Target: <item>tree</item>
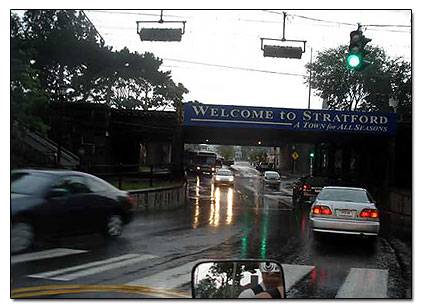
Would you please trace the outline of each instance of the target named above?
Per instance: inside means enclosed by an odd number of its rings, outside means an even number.
[[[214,296],[217,292],[217,286],[216,279],[213,278],[208,275],[207,274],[206,278],[200,280],[198,284],[195,288],[196,290],[196,294],[201,298],[213,298]]]
[[[116,108],[145,110],[172,107],[182,101],[184,94],[189,92],[181,83],[175,84],[172,79],[169,71],[164,72],[160,70],[162,61],[150,53],[141,54],[130,52],[126,47],[120,51],[113,51],[111,47],[106,46],[94,27],[82,11],[74,10],[26,10],[22,18],[15,14],[11,13],[11,61],[13,118],[18,118],[20,113],[25,112],[27,117],[32,117],[32,113],[24,109],[25,99],[33,104],[43,99],[42,109],[48,104],[55,105],[60,101],[58,90],[61,84],[73,89],[67,94],[66,101],[71,102],[84,102],[101,103]],[[29,89],[33,89],[31,100],[27,94]],[[32,96],[37,96],[37,101]]]
[[[91,95],[96,101],[104,101],[108,105],[116,108],[129,109],[141,109],[146,110],[173,107],[183,99],[183,95],[189,91],[180,83],[176,85],[171,78],[170,72],[162,72],[159,69],[163,61],[148,52],[142,55],[135,53],[131,53],[126,47],[120,51],[116,52],[109,51],[105,56],[106,61],[103,65],[104,69],[99,69],[94,67],[98,72],[96,81],[92,88],[96,89],[97,96]],[[89,76],[96,74],[89,72]]]
[[[367,56],[371,64],[366,68],[361,71],[350,70],[345,63],[347,55],[347,46],[343,45],[336,48],[329,49],[319,53],[312,64],[308,63],[305,68],[312,73],[311,85],[320,97],[327,100],[329,109],[338,110],[351,110],[391,112],[389,105],[390,98],[394,97],[399,100],[399,110],[411,115],[411,77],[410,64],[400,58],[392,59],[388,58],[383,49],[378,47],[366,46],[370,52]]]
[[[235,155],[235,151],[233,146],[220,145],[219,147],[218,145],[218,150],[219,154],[225,158],[226,160],[233,159]]]
[[[231,262],[217,262],[210,266],[206,277],[200,280],[196,286],[197,293],[203,298],[226,298],[237,297],[241,291],[240,282],[245,272],[248,272],[254,274],[258,269],[260,263],[252,262],[236,262],[236,264]]]
[[[249,152],[248,153],[248,159],[253,162],[259,162],[265,159],[266,155],[266,152],[263,150],[254,150]]]
[[[11,132],[13,134],[17,133],[15,129],[16,123],[24,123],[29,128],[45,134],[48,128],[45,117],[46,105],[48,101],[48,97],[42,88],[39,76],[39,70],[33,67],[35,55],[35,51],[28,47],[24,39],[25,35],[17,15],[11,14],[11,80],[10,84],[11,90],[11,99],[10,103],[11,111],[11,123],[12,127]]]
[[[69,85],[74,77],[83,73],[83,64],[86,60],[86,56],[93,49],[97,50],[101,47],[97,41],[98,37],[94,28],[81,14],[75,11],[35,10],[27,10],[21,19],[16,13],[11,13],[11,106],[12,134],[18,133],[16,129],[22,125],[43,134],[47,133],[49,122],[49,106],[59,102],[58,90],[60,83]]]

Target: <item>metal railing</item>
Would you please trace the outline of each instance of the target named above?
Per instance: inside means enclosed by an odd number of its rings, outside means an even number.
[[[34,149],[42,153],[47,157],[53,157],[57,153],[57,149],[58,145],[53,141],[40,135],[36,132],[32,132],[26,129],[24,129],[22,138],[24,142]],[[62,147],[61,148],[61,165],[68,167],[75,167],[79,165],[79,157],[68,150]]]
[[[92,169],[87,171],[97,176],[109,181],[113,182],[117,181],[117,185],[119,189],[122,189],[122,184],[125,179],[133,181],[139,180],[140,181],[149,181],[149,187],[152,187],[154,180],[165,180],[172,181],[174,178],[172,170],[173,166],[169,164],[163,165],[145,165],[123,164],[116,164],[112,165],[108,164],[98,164],[93,166],[92,165]]]

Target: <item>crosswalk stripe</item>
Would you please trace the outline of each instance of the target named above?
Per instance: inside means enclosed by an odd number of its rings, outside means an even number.
[[[79,250],[63,248],[55,248],[57,249],[52,249],[38,252],[30,253],[23,254],[14,256],[11,257],[11,264],[15,264],[20,263],[32,261],[52,258],[70,255],[77,254],[85,253],[88,251],[84,250]]]
[[[191,272],[194,265],[200,262],[204,261],[203,259],[192,262],[167,270],[158,273],[150,276],[144,277],[140,279],[127,283],[124,285],[150,287],[168,289],[173,289],[179,286],[191,282]]]
[[[158,256],[150,255],[126,254],[121,256],[108,259],[101,261],[92,262],[77,266],[66,268],[59,270],[52,271],[28,275],[28,277],[35,278],[42,278],[63,281],[67,281],[86,276],[99,273],[107,270],[119,268],[125,266],[157,257]]]
[[[282,264],[283,272],[284,270],[285,282],[285,288],[287,292],[294,284],[295,284],[301,279],[312,271],[315,267],[316,266],[302,265]]]
[[[336,295],[336,298],[387,298],[387,290],[388,274],[388,270],[369,269],[357,268],[352,268],[347,276],[345,281],[340,288]]]

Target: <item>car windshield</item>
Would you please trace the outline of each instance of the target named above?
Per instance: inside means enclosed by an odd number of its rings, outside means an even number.
[[[231,176],[232,174],[230,170],[219,170],[217,173],[217,175],[226,176]]]
[[[318,197],[319,200],[334,201],[350,202],[371,203],[371,201],[366,192],[366,191],[362,190],[342,189],[326,189],[322,190]]]
[[[269,179],[279,179],[280,177],[278,173],[274,172],[268,172],[270,173],[266,173],[266,177]]]
[[[11,192],[14,193],[24,194],[31,195],[36,194],[44,188],[50,183],[51,183],[52,177],[51,175],[38,173],[29,173],[21,172],[19,173],[12,173],[11,178]]]

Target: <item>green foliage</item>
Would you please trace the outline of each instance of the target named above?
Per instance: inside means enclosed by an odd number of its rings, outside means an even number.
[[[248,153],[248,159],[253,162],[259,162],[265,159],[266,155],[266,152],[263,150],[254,150],[249,152]]]
[[[34,50],[28,47],[26,43],[22,38],[24,36],[18,17],[12,13],[11,18],[11,80],[10,84],[11,90],[11,102],[10,100],[11,113],[12,135],[17,132],[13,129],[17,123],[24,123],[28,128],[39,131],[40,133],[45,134],[48,128],[45,116],[48,99],[48,95],[42,89],[39,77],[39,70],[33,67],[31,63],[35,56]]]
[[[218,150],[219,154],[225,158],[226,160],[233,159],[235,155],[235,150],[233,146],[220,145],[219,147],[218,145]]]
[[[69,102],[88,102],[105,104],[114,108],[131,109],[165,109],[181,102],[184,94],[189,92],[182,84],[175,84],[171,78],[170,72],[160,71],[162,61],[150,53],[141,54],[130,52],[126,47],[120,51],[113,51],[111,47],[104,46],[103,42],[93,26],[81,11],[73,10],[26,10],[22,18],[11,12],[11,118],[14,123],[19,123],[44,133],[48,130],[49,108],[62,100]],[[62,84],[71,89],[64,98],[59,97],[58,89]]]
[[[391,97],[396,97],[399,101],[399,109],[406,114],[411,114],[411,75],[410,64],[400,58],[394,59],[389,59],[382,48],[367,46],[368,53],[367,58],[372,63],[361,71],[356,71],[347,67],[346,59],[348,54],[346,44],[335,48],[329,49],[319,53],[313,63],[305,65],[309,73],[310,70],[312,74],[311,86],[320,97],[327,100],[329,109],[338,110],[350,110],[373,111],[391,112],[389,105],[389,101]]]

